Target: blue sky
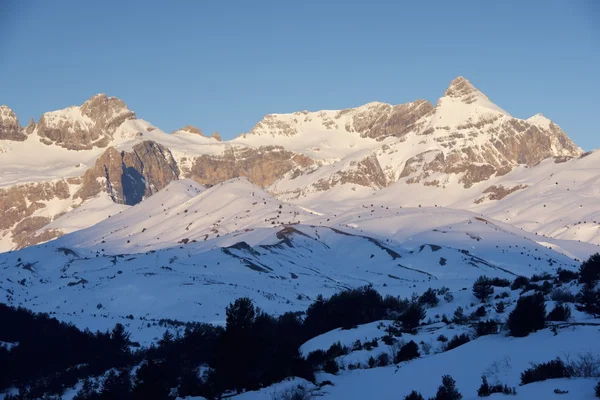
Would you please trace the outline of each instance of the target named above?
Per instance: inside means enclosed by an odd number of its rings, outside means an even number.
[[[584,149],[600,147],[599,109],[600,79],[600,6],[595,0],[496,1],[311,1],[120,1],[106,0],[98,2],[6,0],[0,6],[0,102],[13,108],[24,125],[31,115],[37,120],[43,112],[81,103],[97,92],[122,98],[138,115],[168,132],[191,123],[209,134],[218,130],[225,139],[247,131],[266,114],[309,110],[346,108],[377,100],[396,104],[424,98],[435,103],[453,78],[462,74],[500,106],[520,119],[541,112],[556,122]]]

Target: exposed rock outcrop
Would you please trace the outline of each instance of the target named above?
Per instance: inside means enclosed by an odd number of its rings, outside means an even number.
[[[305,168],[315,162],[309,157],[284,150],[283,147],[273,146],[262,146],[257,149],[251,148],[230,146],[222,155],[203,155],[196,158],[191,169],[186,176],[194,179],[200,183],[213,185],[240,176],[246,177],[254,184],[264,188],[270,185],[289,171],[295,168]]]
[[[4,105],[0,105],[0,140],[23,141],[27,138],[20,125],[17,117],[15,113],[8,107]]]
[[[170,151],[165,147],[152,141],[144,141],[134,146],[131,152],[119,151],[112,147],[108,148],[96,162],[94,166],[84,173],[82,186],[74,197],[85,200],[94,196],[103,191],[107,191],[115,203],[133,205],[139,203],[142,199],[151,195],[164,187],[170,182],[179,178],[179,170],[177,164]]]
[[[72,150],[82,150],[97,147],[102,148],[108,146],[117,128],[125,121],[129,119],[135,119],[135,113],[129,110],[123,101],[114,97],[108,97],[104,94],[98,94],[87,101],[80,107],[75,106],[60,110],[43,114],[37,124],[37,132],[44,144],[53,144]]]

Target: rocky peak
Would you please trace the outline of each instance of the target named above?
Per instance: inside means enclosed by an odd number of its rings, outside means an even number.
[[[97,94],[85,102],[80,108],[82,114],[88,117],[106,129],[116,129],[121,123],[127,119],[135,119],[135,113],[128,109],[127,105],[120,99],[115,97],[109,97],[105,94]]]
[[[186,126],[173,132],[174,133],[181,131],[185,132],[199,135],[203,137],[206,137],[200,129],[190,125],[186,125]]]
[[[222,139],[218,131],[214,133],[211,135],[211,139],[212,138],[220,142],[221,140],[222,142]]]
[[[37,129],[41,141],[46,144],[54,144],[72,150],[84,150],[96,147],[106,147],[113,138],[113,134],[122,123],[129,119],[135,119],[135,113],[128,109],[123,101],[115,97],[108,97],[104,94],[98,94],[91,98],[79,107],[75,106],[56,111],[44,113],[38,122]]]
[[[26,135],[23,132],[16,115],[8,106],[4,105],[0,105],[0,140],[24,141],[26,139]]]
[[[451,82],[444,94],[445,97],[452,97],[456,98],[464,96],[469,96],[480,91],[474,87],[469,80],[461,76],[460,76],[451,81]]]

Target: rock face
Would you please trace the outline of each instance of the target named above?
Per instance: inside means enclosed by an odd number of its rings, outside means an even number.
[[[123,101],[114,97],[108,97],[104,94],[98,94],[87,101],[80,107],[75,106],[52,112],[44,113],[37,124],[37,132],[44,144],[55,144],[70,150],[84,150],[96,147],[102,148],[108,146],[117,128],[125,121],[129,119],[135,119],[135,113],[129,110]]]
[[[92,168],[85,172],[82,185],[75,197],[85,200],[94,196],[103,191],[107,191],[115,203],[130,205],[134,205],[166,186],[170,181],[179,179],[179,171],[177,164],[170,151],[165,147],[152,141],[144,141],[134,146],[131,152],[121,152],[110,146],[96,162]]]
[[[196,158],[191,169],[186,177],[194,178],[199,183],[212,185],[241,176],[246,177],[254,184],[264,188],[269,186],[288,172],[294,169],[303,169],[313,164],[313,160],[307,156],[287,151],[281,147],[271,146],[264,146],[257,149],[231,146],[221,155],[203,155]]]
[[[0,232],[4,235],[11,235],[17,247],[23,247],[34,243],[30,238],[35,232],[51,221],[50,217],[44,216],[34,216],[34,214],[46,208],[48,202],[54,200],[65,200],[69,199],[71,195],[68,183],[64,180],[60,180],[55,182],[45,182],[19,185],[4,189],[0,189],[0,223]]]
[[[20,125],[17,116],[11,109],[4,105],[0,105],[0,140],[23,141],[27,138]]]

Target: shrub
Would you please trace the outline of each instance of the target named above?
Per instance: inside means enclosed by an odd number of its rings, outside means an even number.
[[[511,282],[507,279],[495,277],[490,279],[489,280],[492,286],[501,287],[507,287],[511,286]]]
[[[550,296],[552,300],[561,303],[574,303],[576,300],[576,296],[571,293],[568,289],[564,288],[556,288],[551,292]]]
[[[497,334],[498,330],[498,322],[494,320],[488,320],[486,321],[481,321],[477,323],[476,330],[477,336],[483,336],[493,334]]]
[[[447,337],[443,335],[439,335],[437,338],[437,341],[444,343],[448,341],[448,338]]]
[[[418,346],[415,342],[411,340],[411,341],[407,343],[403,346],[401,348],[396,355],[395,359],[395,363],[406,361],[419,357],[420,355],[418,348]]]
[[[485,376],[482,376],[482,383],[480,387],[477,392],[479,397],[488,397],[494,393],[502,393],[508,395],[516,395],[516,389],[509,387],[506,385],[497,384],[493,385],[489,385]]]
[[[596,378],[600,377],[600,356],[594,354],[589,352],[579,354],[575,360],[570,360],[567,356],[567,359],[565,363],[570,372],[573,377],[590,378]]]
[[[436,395],[430,400],[461,400],[463,397],[461,393],[456,389],[456,383],[454,379],[449,375],[444,375],[442,378],[442,385],[439,386]]]
[[[518,276],[513,282],[511,285],[511,290],[517,290],[526,287],[530,282],[530,280],[526,277],[522,276]]]
[[[390,346],[394,344],[394,343],[398,340],[391,335],[387,334],[381,338],[384,344]]]
[[[497,303],[495,308],[497,313],[503,313],[505,309],[505,305],[504,302],[501,301]]]
[[[272,400],[310,400],[314,398],[307,389],[303,385],[299,385],[294,388],[289,388],[273,394],[271,397]]]
[[[532,275],[531,280],[530,278],[531,282],[538,282],[544,280],[552,280],[553,278],[551,274],[547,272],[545,272],[539,275],[536,274]]]
[[[418,299],[419,304],[424,306],[433,307],[437,306],[439,303],[439,299],[438,299],[435,291],[431,288],[427,289]]]
[[[474,283],[472,289],[474,296],[483,302],[487,301],[488,298],[492,295],[494,291],[490,278],[484,276],[480,276]]]
[[[484,305],[483,307],[483,305],[476,309],[476,310],[473,314],[473,319],[474,319],[486,316],[487,314],[487,312]]]
[[[577,297],[578,304],[576,306],[577,310],[591,314],[597,317],[600,313],[600,289],[595,289],[593,283],[586,283]]]
[[[509,314],[508,323],[508,327],[511,335],[517,337],[522,337],[526,336],[530,333],[544,328],[546,311],[544,297],[541,293],[537,293],[529,296],[520,297],[514,310]]]
[[[573,271],[566,270],[561,268],[558,268],[557,273],[558,278],[560,282],[567,283],[579,278],[579,274],[577,272]]]
[[[447,344],[445,350],[448,351],[458,347],[469,342],[470,340],[469,336],[465,333],[459,335],[455,335]]]
[[[367,362],[369,368],[374,368],[376,365],[376,361],[374,357],[372,356],[370,356]]]
[[[596,397],[600,398],[600,382],[598,382],[598,383],[595,387],[595,393]]]
[[[390,364],[390,358],[388,353],[384,352],[381,352],[377,357],[377,366],[381,367],[386,366]]]
[[[548,313],[547,320],[552,321],[568,321],[571,316],[571,310],[569,306],[565,304],[561,305],[557,304],[552,311],[550,311],[549,315]]]
[[[600,253],[595,253],[587,260],[582,263],[580,267],[579,276],[579,283],[589,284],[597,282],[600,278]]]
[[[565,364],[560,358],[555,358],[557,359],[548,362],[537,364],[532,364],[532,367],[526,370],[521,373],[521,384],[524,385],[535,382],[544,381],[550,379],[568,378],[571,377],[571,373]]]
[[[413,390],[413,391],[406,396],[405,395],[404,400],[424,400],[424,397],[418,392]],[[600,387],[600,382],[598,386]]]
[[[400,315],[399,320],[402,324],[404,329],[408,330],[412,330],[419,326],[421,320],[425,318],[426,313],[422,306],[416,302],[411,302],[411,303],[401,316]]]
[[[455,311],[453,317],[453,322],[458,324],[462,324],[466,322],[467,320],[467,318],[465,317],[463,308],[459,306]]]
[[[338,373],[339,371],[339,367],[338,363],[334,360],[332,359],[328,359],[323,366],[323,371],[334,375]]]

